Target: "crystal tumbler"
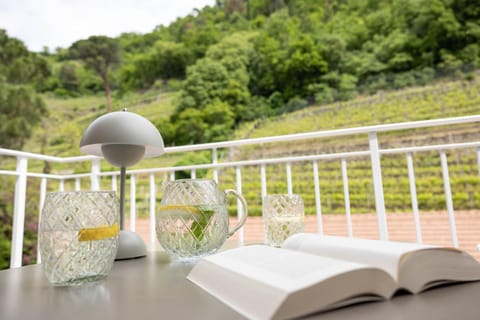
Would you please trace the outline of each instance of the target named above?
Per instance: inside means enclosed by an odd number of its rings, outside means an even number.
[[[304,207],[302,199],[299,195],[291,194],[272,194],[264,197],[263,204],[263,215],[264,225],[265,243],[272,246],[279,246],[290,236],[296,233],[300,233],[304,231]]]
[[[47,194],[40,219],[39,234],[39,243],[43,269],[46,276],[51,284],[59,286],[76,285],[97,280],[106,276],[112,267],[118,246],[119,222],[118,202],[114,191],[79,191],[77,192],[56,192]]]

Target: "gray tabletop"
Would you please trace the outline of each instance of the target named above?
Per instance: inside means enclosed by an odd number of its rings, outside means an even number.
[[[77,287],[52,287],[45,278],[40,265],[36,265],[0,271],[0,320],[16,319],[70,319],[74,320],[115,319],[244,319],[240,315],[185,279],[192,265],[171,262],[163,252],[152,252],[145,258],[117,261],[107,278],[99,282]],[[388,301],[362,304],[311,316],[310,319],[455,319],[480,320],[480,282],[457,285],[434,289],[418,295],[399,295]]]

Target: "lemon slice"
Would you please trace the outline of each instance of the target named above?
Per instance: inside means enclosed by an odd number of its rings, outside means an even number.
[[[92,228],[84,228],[80,230],[79,231],[78,236],[78,240],[81,241],[90,241],[103,240],[109,238],[111,238],[119,234],[119,226],[118,224],[114,224],[110,226],[104,226]]]

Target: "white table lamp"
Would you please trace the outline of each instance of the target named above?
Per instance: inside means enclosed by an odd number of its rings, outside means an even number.
[[[80,143],[80,150],[85,153],[103,157],[112,165],[120,167],[120,236],[119,247],[116,258],[118,260],[140,257],[146,255],[146,247],[141,237],[132,231],[124,230],[124,214],[126,167],[134,165],[144,157],[152,157],[160,155],[164,153],[164,145],[162,137],[156,127],[149,121],[143,117],[124,109],[123,111],[113,112],[101,116],[92,122],[85,131]]]

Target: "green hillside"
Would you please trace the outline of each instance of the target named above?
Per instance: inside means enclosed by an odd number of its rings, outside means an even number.
[[[383,92],[340,103],[312,107],[273,118],[245,123],[232,135],[232,139],[260,137],[294,133],[355,127],[369,125],[479,114],[480,110],[480,83],[475,79],[471,81],[441,82],[433,85],[389,92]],[[79,155],[78,145],[82,130],[96,117],[105,112],[100,106],[103,96],[61,100],[49,98],[50,117],[47,123],[67,118],[54,130],[40,130],[48,142],[42,153],[53,155]],[[231,154],[224,150],[223,157],[232,160],[239,160],[360,150],[366,150],[369,146],[365,135],[352,138],[316,139],[293,144],[289,143],[266,144],[262,146],[238,148]],[[480,207],[480,181],[474,151],[466,154],[462,151],[448,152],[455,209],[471,209]],[[480,133],[475,125],[463,125],[452,128],[431,128],[419,130],[385,134],[379,136],[381,147],[394,147],[472,141],[479,141]],[[445,203],[438,153],[426,153],[415,155],[415,169],[420,210],[444,209]],[[406,162],[405,156],[382,156],[382,167],[384,178],[385,201],[388,212],[411,211]],[[350,200],[353,213],[373,212],[375,208],[369,158],[348,161]],[[340,161],[319,162],[319,175],[322,199],[322,212],[327,213],[341,213],[345,211]],[[141,114],[156,124],[172,112],[171,103],[176,93],[151,92],[132,96],[127,100],[119,100],[114,103],[120,108],[129,105],[129,110]],[[292,165],[293,191],[302,194],[308,213],[314,213],[315,205],[312,166],[311,162]],[[250,214],[261,215],[259,168],[247,168],[243,169],[243,192],[250,206]],[[267,167],[268,193],[286,193],[285,166],[278,165]],[[137,207],[140,215],[148,213],[147,195],[148,191],[148,176],[137,177],[138,191]],[[134,168],[175,165],[183,156],[179,154],[144,160]],[[223,188],[234,187],[235,169],[221,171],[220,182]],[[77,172],[89,171],[89,164],[73,168],[56,165],[51,170],[63,172],[68,169]],[[37,142],[40,135],[34,135],[29,144],[34,152],[40,152],[40,146]],[[103,170],[118,170],[103,161]],[[104,180],[104,187],[109,189],[109,181]],[[165,176],[157,179],[159,185]],[[211,177],[211,173],[206,173],[206,177]],[[65,188],[73,188],[73,183]]]
[[[381,124],[480,114],[480,86],[478,79],[468,82],[463,81],[443,82],[434,85],[391,92],[384,92],[344,102],[323,106],[316,106],[278,117],[259,121],[244,126],[235,133],[235,138],[249,138]],[[260,147],[241,147],[230,160],[278,157],[288,155],[301,155],[362,150],[368,150],[368,141],[366,135],[356,137],[307,140],[302,142],[266,144]],[[480,181],[475,150],[448,151],[449,167],[455,209],[476,209],[480,207]],[[480,141],[480,132],[476,124],[447,127],[412,130],[379,135],[380,146],[384,148],[473,141]],[[417,193],[420,210],[424,211],[445,209],[445,200],[439,154],[435,152],[414,155]],[[406,160],[405,156],[390,155],[381,157],[386,209],[390,212],[411,211],[410,194]],[[348,176],[352,213],[375,212],[375,207],[369,159],[348,160]],[[319,175],[323,213],[345,213],[340,160],[319,162]],[[308,213],[314,213],[315,205],[312,163],[292,164],[293,192],[302,194]],[[243,173],[243,189],[253,214],[261,214],[259,168],[254,168]],[[268,193],[287,193],[285,166],[272,166],[267,171]],[[232,169],[222,182],[231,188],[234,184],[234,173]]]

